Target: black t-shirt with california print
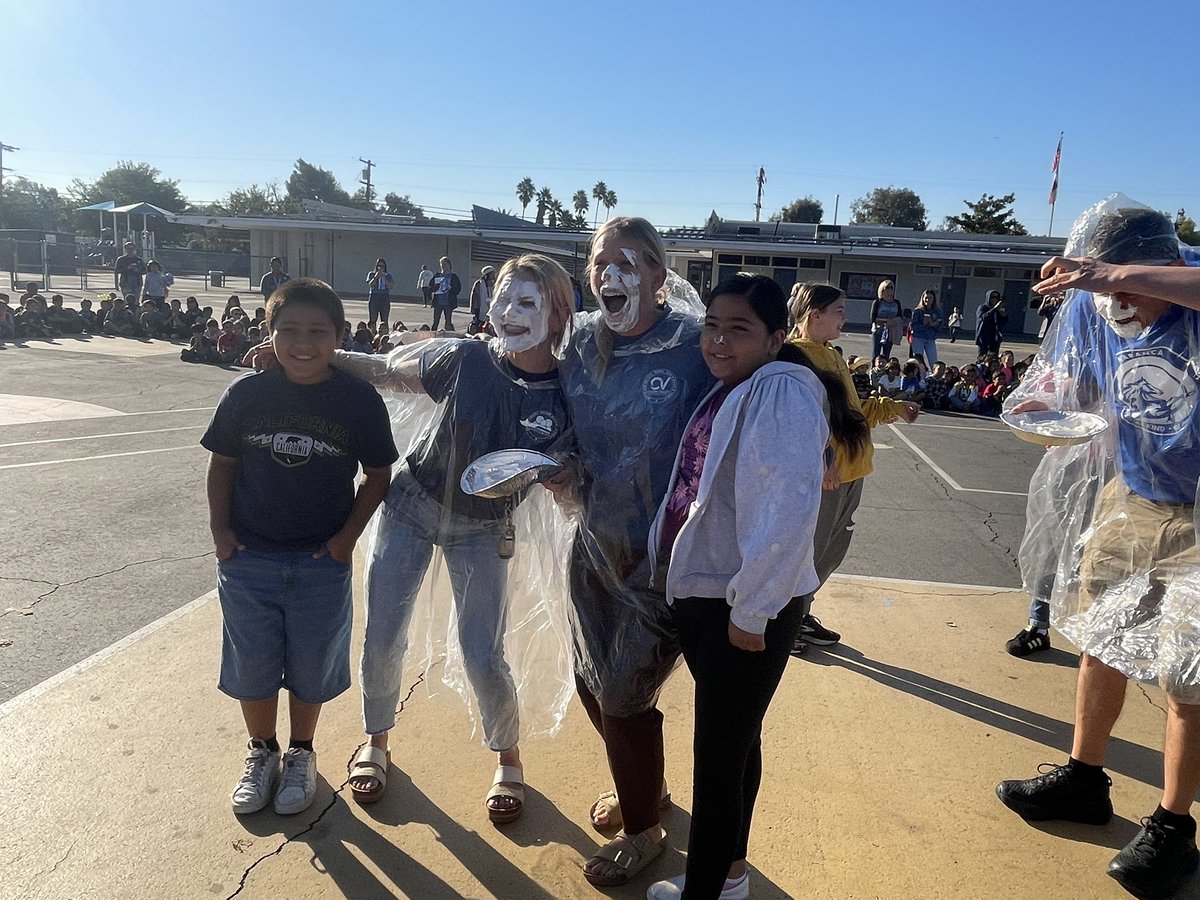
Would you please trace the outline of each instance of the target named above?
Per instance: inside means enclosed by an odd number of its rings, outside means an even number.
[[[435,341],[420,357],[420,378],[427,395],[439,405],[436,420],[407,457],[408,465],[421,488],[454,513],[476,519],[493,520],[504,517],[505,501],[479,498],[464,494],[459,483],[463,471],[473,460],[487,453],[503,449],[552,450],[566,431],[567,415],[557,373],[533,374],[519,370],[489,344],[479,340]]]
[[[238,459],[230,522],[236,536],[248,549],[267,551],[314,551],[344,526],[353,502],[358,467],[379,468],[391,465],[398,458],[384,401],[370,384],[335,370],[327,380],[313,385],[295,384],[279,368],[247,374],[235,379],[224,392],[201,443],[209,451]]]

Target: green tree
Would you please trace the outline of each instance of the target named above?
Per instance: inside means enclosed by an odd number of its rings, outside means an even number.
[[[805,223],[820,224],[823,216],[823,205],[809,194],[793,201],[782,209],[781,212],[770,217],[770,221],[780,221],[790,223]]]
[[[977,202],[963,201],[969,211],[957,216],[947,216],[945,222],[950,226],[949,230],[960,230],[964,232],[977,234],[1024,235],[1028,233],[1024,226],[1016,220],[1013,212],[1010,208],[1015,199],[1015,195],[1011,193],[998,198],[985,192]]]
[[[311,164],[301,158],[296,161],[293,171],[286,182],[286,196],[293,200],[311,199],[334,204],[351,205],[351,197],[340,184],[331,171]]]
[[[918,195],[909,188],[877,187],[866,195],[854,201],[851,207],[853,222],[860,224],[876,224],[925,230],[927,226],[925,206]]]
[[[612,209],[617,205],[618,201],[616,193],[611,190],[607,190],[601,202],[604,206],[606,211],[606,221]]]
[[[111,200],[120,206],[141,202],[146,202],[175,213],[187,212],[191,205],[180,189],[178,181],[164,178],[159,170],[145,162],[119,161],[115,166],[104,173],[93,183],[76,178],[68,185],[67,194],[75,207]],[[182,240],[186,230],[184,226],[170,224],[160,219],[151,219],[148,223],[154,231],[159,244]],[[94,228],[93,214],[73,212],[72,219],[77,232],[91,232]],[[134,225],[140,227],[140,218],[132,219]]]
[[[598,224],[599,209],[608,193],[608,189],[604,181],[599,181],[592,187],[591,196],[596,202],[595,208],[594,227]]]
[[[53,231],[70,221],[65,199],[59,195],[57,189],[39,184],[21,176],[5,178],[0,204],[0,227],[46,231]]]
[[[551,228],[568,227],[568,223],[565,220],[568,214],[562,202],[556,199],[551,199],[547,206],[547,211],[549,215],[549,224]]]
[[[543,188],[537,191],[536,198],[538,203],[535,221],[539,225],[545,224],[545,217],[550,205],[554,200],[551,189],[547,188]]]
[[[284,212],[284,199],[280,194],[277,182],[270,182],[264,187],[255,184],[229,192],[228,196],[217,204],[226,214],[245,216],[270,216]]]
[[[522,207],[522,218],[525,217],[527,207],[534,197],[537,191],[534,183],[530,177],[525,177],[516,185],[516,195],[520,202]]]
[[[573,194],[572,203],[576,218],[581,219],[584,217],[590,206],[588,194],[585,189],[579,189]]]
[[[384,198],[385,212],[392,215],[408,215],[422,220],[425,216],[423,208],[415,204],[408,195],[401,196],[391,191]]]
[[[1186,215],[1186,211],[1182,208],[1178,210],[1175,220],[1175,226],[1178,237],[1183,242],[1191,246],[1200,246],[1200,233],[1197,232],[1197,227],[1195,221]]]

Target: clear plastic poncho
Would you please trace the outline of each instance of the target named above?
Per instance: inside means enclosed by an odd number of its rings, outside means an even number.
[[[571,548],[569,574],[576,674],[607,716],[631,716],[652,707],[678,659],[678,645],[663,591],[663,580],[650,571],[646,544],[651,524],[666,491],[684,429],[695,408],[714,382],[698,350],[703,308],[695,291],[682,279],[670,272],[664,289],[666,312],[646,333],[630,339],[605,331],[596,312],[576,316],[576,329],[560,367],[574,434],[580,524]]]
[[[481,654],[461,642],[455,593],[482,593],[485,606],[502,597],[506,607],[492,636],[504,658],[491,664],[516,686],[520,739],[558,732],[575,686],[570,665],[570,630],[566,610],[566,562],[572,526],[546,489],[536,485],[506,501],[469,497],[459,485],[463,469],[485,452],[516,448],[551,451],[570,434],[557,377],[528,380],[510,366],[494,341],[448,338],[421,339],[412,333],[402,336],[411,342],[384,355],[339,353],[335,365],[376,385],[386,401],[400,454],[388,498],[368,526],[367,623],[370,644],[373,611],[398,602],[387,573],[398,571],[397,582],[412,581],[403,559],[414,518],[440,534],[421,581],[404,645],[372,654],[377,668],[403,665],[405,692],[423,672],[425,691],[436,692],[439,679],[432,676],[442,662],[440,682],[452,688],[465,700],[476,732],[507,728],[487,721],[489,686],[471,682],[482,677],[471,662]],[[515,529],[514,553],[507,562],[499,559],[505,517],[510,511]],[[477,623],[488,616],[477,616],[465,631],[472,644],[487,644],[489,636],[478,634]],[[370,683],[366,649],[362,684]],[[382,556],[401,559],[385,569]],[[415,541],[412,555],[425,541]],[[364,709],[370,703],[364,686]]]
[[[1053,410],[1099,414],[1108,427],[1087,442],[1049,447],[1030,482],[1026,531],[1019,555],[1025,589],[1033,596],[1050,601],[1052,623],[1081,650],[1138,681],[1158,683],[1169,694],[1187,703],[1200,703],[1200,557],[1197,553],[1195,504],[1200,474],[1200,376],[1200,312],[1170,303],[1148,324],[1134,317],[1131,307],[1122,308],[1120,299],[1072,289],[1065,300],[1028,372],[1004,405],[1007,414],[1031,400]],[[1168,219],[1143,215],[1148,208],[1116,193],[1085,212],[1074,225],[1064,254],[1069,257],[1090,256],[1117,264],[1167,264],[1174,257],[1196,266],[1193,251],[1179,244]]]

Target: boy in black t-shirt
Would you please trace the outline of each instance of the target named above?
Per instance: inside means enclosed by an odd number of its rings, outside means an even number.
[[[266,319],[280,367],[236,378],[223,395],[201,444],[212,453],[207,478],[210,521],[218,563],[218,591],[225,623],[219,689],[240,701],[250,739],[245,768],[231,796],[234,812],[250,814],[269,803],[281,756],[275,734],[279,688],[288,689],[291,737],[273,807],[280,815],[300,812],[311,804],[316,788],[316,764],[312,741],[322,704],[342,693],[350,684],[351,564],[355,543],[389,488],[391,465],[398,458],[385,405],[373,386],[333,369],[330,364],[344,319],[342,303],[331,287],[314,279],[292,279],[272,294]],[[355,479],[360,463],[365,477],[355,492]]]

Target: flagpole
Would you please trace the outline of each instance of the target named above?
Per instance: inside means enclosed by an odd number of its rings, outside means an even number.
[[[1059,180],[1059,172],[1063,139],[1065,132],[1060,132],[1060,137],[1057,145],[1052,167],[1052,184],[1049,196],[1050,214],[1048,232],[1048,236],[1052,236],[1054,216]]]

